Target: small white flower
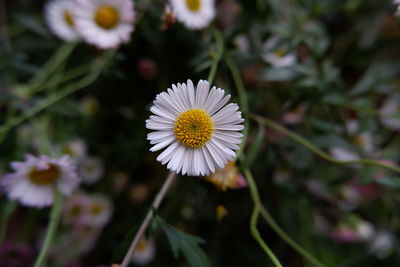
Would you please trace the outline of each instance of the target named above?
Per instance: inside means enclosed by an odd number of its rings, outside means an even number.
[[[143,238],[139,241],[139,242],[137,246],[134,254],[133,254],[131,262],[140,265],[145,265],[150,262],[154,258],[156,251],[156,250],[153,239],[149,239],[147,240]]]
[[[178,21],[182,22],[187,28],[192,29],[200,29],[206,27],[211,21],[215,15],[215,7],[214,0],[171,0],[171,5],[174,13]]]
[[[359,240],[364,241],[370,240],[374,235],[375,234],[375,230],[374,227],[370,222],[362,220],[356,224],[356,230]]]
[[[63,40],[68,41],[76,41],[80,39],[80,38],[75,28],[75,20],[73,15],[72,10],[75,4],[72,0],[52,0],[47,3],[45,10],[45,16],[48,26],[53,33],[57,36]]]
[[[58,146],[57,149],[58,153],[62,155],[68,155],[73,162],[76,162],[86,156],[87,150],[86,142],[81,139],[75,139],[67,142],[63,144]]]
[[[342,161],[350,161],[357,160],[361,157],[354,152],[349,150],[349,149],[341,147],[334,147],[330,148],[330,154],[336,159]]]
[[[155,131],[148,134],[147,138],[153,146],[149,151],[157,151],[163,148],[168,147],[156,159],[163,164],[167,164],[169,170],[192,176],[209,175],[214,172],[216,168],[222,168],[235,157],[235,151],[239,149],[238,145],[242,140],[242,134],[238,132],[244,128],[242,124],[243,120],[237,104],[231,103],[226,105],[231,95],[224,96],[226,91],[215,87],[211,88],[207,81],[200,80],[195,90],[192,80],[188,80],[186,84],[172,85],[172,89],[158,94],[150,111],[154,114],[146,122],[146,128]]]
[[[369,251],[374,254],[379,258],[387,258],[392,252],[394,248],[394,242],[395,242],[393,234],[389,232],[383,231],[377,233],[376,234],[371,240],[369,246]]]
[[[288,51],[287,48],[279,43],[279,39],[275,37],[273,37],[268,40],[264,43],[262,55],[263,60],[270,64],[274,67],[278,68],[287,67],[291,66],[295,64],[297,60],[296,58],[296,54],[293,52]]]
[[[79,176],[82,178],[82,182],[88,184],[92,184],[98,181],[104,174],[104,170],[103,165],[100,159],[96,157],[86,157],[79,162],[78,169]]]
[[[130,35],[134,28],[133,26],[133,22],[135,15],[133,1],[131,0],[76,0],[76,5],[74,9],[74,15],[77,30],[85,41],[102,49],[116,48],[122,43],[127,43],[130,39]]]
[[[396,118],[392,116],[400,114],[399,113],[399,107],[398,103],[394,100],[389,98],[385,101],[380,110],[381,113],[386,116],[380,118],[380,122],[386,127],[390,129],[399,131],[400,129],[400,118]]]
[[[67,198],[64,204],[63,211],[63,222],[66,224],[74,224],[79,225],[82,223],[82,219],[83,215],[85,212],[88,205],[89,200],[87,195],[81,192],[78,192],[73,194]]]
[[[113,211],[113,206],[110,200],[106,195],[100,194],[96,194],[92,195],[88,195],[88,200],[86,208],[83,215],[83,224],[96,227],[102,227],[108,223],[111,218]]]
[[[11,167],[15,172],[8,174],[2,179],[1,184],[11,200],[18,200],[21,204],[38,208],[48,206],[53,203],[53,198],[54,190],[59,190],[62,194],[67,195],[71,194],[78,186],[81,179],[76,175],[75,166],[71,164],[67,156],[57,159],[53,159],[43,155],[36,157],[28,154],[24,162],[12,162]]]

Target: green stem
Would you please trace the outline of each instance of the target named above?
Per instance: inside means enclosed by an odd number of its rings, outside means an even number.
[[[72,52],[76,45],[76,43],[64,43],[53,55],[47,62],[41,70],[27,83],[28,89],[28,94],[32,95],[44,89],[40,87],[48,78],[68,57]]]
[[[61,193],[55,190],[54,195],[54,202],[51,211],[50,215],[50,219],[47,230],[43,245],[41,249],[40,253],[34,265],[34,267],[41,267],[46,265],[46,262],[48,253],[51,243],[55,236],[57,227],[61,217],[62,205],[63,199]]]
[[[3,244],[5,237],[7,229],[8,222],[10,218],[14,212],[17,206],[16,202],[12,201],[13,202],[7,202],[7,203],[3,209],[0,224],[0,244]]]
[[[224,48],[223,40],[221,34],[218,30],[214,30],[213,33],[216,43],[216,51],[214,55],[213,56],[213,60],[211,68],[207,79],[210,84],[213,82],[218,66],[220,59],[221,59]]]
[[[385,168],[390,170],[396,172],[400,173],[400,167],[380,162],[376,160],[368,159],[364,159],[345,161],[338,160],[334,158],[327,153],[323,151],[301,136],[276,123],[273,121],[255,114],[250,114],[250,117],[259,123],[267,126],[289,137],[302,145],[322,158],[333,163],[344,165],[354,165],[359,164],[376,166]]]
[[[70,85],[48,97],[32,108],[28,110],[21,115],[13,118],[0,128],[0,136],[6,133],[14,127],[18,125],[54,104],[71,94],[89,85],[96,80],[107,61],[107,59],[101,59],[100,61],[96,61],[93,65],[91,72],[77,82]]]
[[[270,258],[272,262],[273,262],[275,266],[281,267],[282,265],[274,254],[262,238],[257,228],[257,222],[259,217],[261,205],[260,204],[261,202],[259,197],[258,190],[251,173],[249,169],[245,169],[245,171],[244,172],[249,185],[251,195],[254,205],[253,211],[251,216],[250,227],[251,232],[254,238]]]
[[[238,92],[241,109],[243,112],[244,121],[243,140],[241,144],[239,145],[239,149],[236,154],[235,161],[239,158],[242,159],[243,150],[248,136],[250,126],[249,123],[250,122],[248,114],[249,109],[248,106],[248,97],[242,80],[240,74],[239,70],[237,66],[234,62],[230,54],[226,52],[225,61],[230,71]]]
[[[288,244],[301,255],[305,258],[311,263],[316,266],[321,267],[326,266],[323,264],[307,251],[304,249],[298,244],[289,236],[285,233],[283,229],[277,224],[268,211],[263,204],[260,209],[261,215],[271,228]]]

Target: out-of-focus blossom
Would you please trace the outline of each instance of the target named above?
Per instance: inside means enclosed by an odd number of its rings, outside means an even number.
[[[6,241],[1,245],[0,260],[0,265],[3,267],[22,267],[29,266],[32,262],[34,258],[34,253],[32,247],[27,244],[23,243],[19,243],[15,241]]]
[[[330,154],[336,159],[342,161],[348,161],[357,160],[360,158],[359,155],[352,151],[346,148],[342,147],[334,147],[330,148]]]
[[[340,197],[341,197],[338,203],[340,207],[344,210],[352,210],[358,207],[361,200],[361,197],[359,193],[356,188],[352,185],[351,184],[347,184],[342,187],[340,193]]]
[[[217,9],[218,16],[217,17],[219,26],[223,28],[226,28],[232,25],[235,21],[240,13],[241,9],[241,6],[234,0],[223,0],[219,2]]]
[[[282,44],[279,39],[275,37],[272,37],[266,41],[263,47],[262,56],[263,60],[268,63],[272,65],[274,67],[279,68],[293,66],[297,61],[295,53],[289,50],[287,46]]]
[[[395,14],[398,16],[400,16],[400,0],[393,0],[393,5],[394,3],[397,7]]]
[[[363,132],[355,135],[351,138],[354,144],[358,146],[362,152],[368,155],[369,155],[373,153],[375,149],[374,140],[372,133],[368,132]]]
[[[80,39],[80,38],[76,30],[75,19],[72,11],[75,5],[74,1],[68,0],[51,0],[46,4],[45,11],[45,16],[47,24],[50,29],[56,36],[65,41],[76,41]]]
[[[170,1],[173,12],[176,16],[177,20],[184,24],[187,28],[192,29],[200,29],[208,26],[211,21],[215,15],[215,5],[214,0],[172,0]]]
[[[358,239],[361,241],[365,241],[369,240],[374,236],[375,232],[375,230],[373,226],[370,222],[364,220],[360,220],[356,225],[355,229],[357,234]]]
[[[88,184],[93,184],[97,182],[104,174],[104,168],[102,163],[100,159],[96,157],[89,156],[84,158],[79,162],[78,167],[78,173],[81,178],[83,183]]]
[[[234,38],[233,42],[236,47],[241,53],[245,54],[249,53],[250,49],[250,44],[249,40],[245,34],[239,34]]]
[[[139,204],[145,200],[146,200],[150,193],[150,190],[147,184],[139,184],[132,187],[131,188],[129,193],[131,201],[135,204]]]
[[[1,185],[10,199],[19,201],[23,205],[40,208],[53,204],[54,190],[55,189],[65,195],[71,194],[78,186],[80,182],[80,178],[77,176],[75,166],[70,162],[68,155],[58,159],[50,158],[44,155],[37,156],[27,155],[24,162],[12,162],[11,167],[14,172],[6,175],[4,177],[1,181]]]
[[[57,147],[57,151],[62,155],[68,155],[70,159],[71,160],[76,163],[78,161],[85,157],[87,152],[87,147],[85,142],[81,139],[73,139]]]
[[[129,177],[126,173],[118,172],[113,175],[112,182],[112,191],[116,193],[119,193],[123,191],[128,183],[129,179]]]
[[[151,80],[152,79],[157,75],[158,69],[156,64],[153,59],[147,58],[143,58],[139,60],[137,64],[137,68],[140,75],[142,77],[147,80]]]
[[[85,41],[102,49],[106,49],[117,48],[120,44],[129,42],[131,34],[134,28],[133,23],[135,15],[133,1],[129,0],[76,0],[74,3],[73,13],[75,21],[76,29]]]
[[[147,240],[143,238],[139,242],[132,257],[131,262],[138,265],[145,265],[151,262],[154,258],[156,252],[156,248],[153,239],[149,238]]]
[[[280,168],[276,170],[273,175],[272,178],[275,184],[279,185],[283,185],[287,183],[290,180],[291,176],[290,170],[286,168]]]
[[[355,230],[348,226],[344,225],[340,225],[330,233],[330,237],[337,242],[350,243],[357,241],[357,234]]]
[[[205,179],[210,182],[214,184],[218,189],[222,191],[226,191],[228,188],[231,189],[237,189],[245,187],[247,187],[247,182],[242,174],[240,174],[238,169],[234,162],[229,162],[229,163],[225,165],[225,167],[221,169],[217,169],[211,176],[207,176]]]
[[[370,253],[374,254],[379,258],[386,258],[393,252],[395,239],[392,233],[385,231],[380,231],[375,234],[371,240],[369,244],[369,249]]]
[[[292,109],[284,112],[282,119],[285,124],[295,124],[299,123],[303,121],[304,115],[306,109],[306,105],[302,104],[300,104],[298,105]]]
[[[398,117],[393,117],[399,114],[399,105],[396,101],[395,99],[389,98],[383,103],[382,107],[381,105],[380,113],[387,116],[383,117],[380,117],[380,121],[384,126],[388,128],[396,131],[400,130],[400,118]]]
[[[217,214],[216,218],[218,222],[221,222],[224,217],[228,214],[228,212],[227,208],[223,205],[218,205],[216,208],[216,216]]]
[[[202,176],[209,175],[219,168],[223,168],[227,163],[235,157],[235,151],[239,149],[239,145],[242,141],[242,135],[239,131],[243,130],[243,119],[237,103],[228,103],[231,95],[225,95],[225,91],[214,86],[210,89],[210,83],[201,79],[195,87],[191,79],[185,84],[172,85],[172,90],[170,89],[157,95],[153,105],[150,110],[153,114],[146,122],[146,127],[153,131],[146,136],[152,146],[149,151],[156,151],[165,148],[163,152],[157,157],[157,161],[167,165],[168,170],[192,176]]]
[[[95,227],[102,227],[108,223],[111,218],[113,211],[113,206],[110,200],[106,195],[102,194],[91,194],[93,195],[88,195],[88,199],[87,204],[85,211],[82,215],[84,224]]]
[[[83,223],[82,219],[85,213],[89,203],[88,196],[85,194],[81,192],[76,192],[67,198],[64,204],[63,211],[63,222],[67,224],[76,224],[78,225]]]
[[[98,111],[99,107],[99,102],[97,98],[93,96],[87,96],[83,98],[82,98],[80,102],[80,108],[83,113],[88,116],[92,116]]]

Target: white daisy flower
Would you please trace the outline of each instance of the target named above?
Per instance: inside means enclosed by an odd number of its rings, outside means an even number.
[[[82,219],[83,215],[84,214],[89,202],[88,197],[87,195],[81,192],[77,192],[68,197],[64,204],[63,209],[63,222],[66,224],[75,224],[79,225],[82,223]]]
[[[170,2],[174,13],[178,21],[182,22],[187,28],[192,29],[199,29],[203,28],[207,26],[215,16],[215,5],[214,0],[171,0]]]
[[[235,157],[235,152],[242,140],[242,134],[238,132],[245,127],[241,124],[243,120],[237,104],[233,103],[226,105],[231,95],[224,96],[226,91],[216,87],[210,88],[208,81],[200,80],[195,90],[192,80],[188,80],[186,84],[172,85],[172,89],[158,94],[150,111],[154,114],[146,122],[146,128],[155,131],[148,134],[147,138],[153,146],[149,151],[157,151],[163,148],[168,147],[156,159],[163,164],[167,164],[169,170],[192,176],[209,175],[214,172],[216,168],[222,168]]]
[[[297,58],[295,53],[290,51],[288,51],[287,47],[281,44],[280,43],[279,39],[275,37],[273,37],[268,40],[264,43],[262,55],[263,60],[270,64],[274,67],[279,68],[285,67],[289,67],[293,65],[297,62]]]
[[[149,239],[147,240],[143,238],[139,241],[139,242],[132,257],[131,262],[135,264],[141,265],[145,265],[152,261],[155,255],[156,251],[156,247],[155,247],[153,239]]]
[[[85,142],[81,139],[73,139],[57,147],[57,151],[62,155],[68,155],[73,162],[76,162],[86,156],[87,150],[87,146]]]
[[[74,15],[77,30],[85,41],[102,49],[116,48],[122,43],[127,43],[130,39],[130,35],[134,28],[133,25],[133,21],[135,16],[133,0],[76,0],[76,5],[74,9]]]
[[[48,206],[53,203],[53,198],[54,190],[59,190],[62,194],[67,195],[71,194],[79,185],[80,179],[77,175],[75,170],[75,166],[71,164],[67,156],[57,159],[50,158],[44,155],[37,157],[28,154],[24,162],[11,162],[11,168],[15,171],[7,175],[2,179],[1,184],[5,190],[8,196],[12,200],[18,200],[21,204],[38,208]]]
[[[75,21],[74,17],[72,13],[72,9],[74,8],[75,4],[72,0],[52,0],[47,3],[45,10],[45,16],[48,26],[53,33],[58,37],[63,40],[68,41],[76,41],[80,39],[80,38],[75,28]]]
[[[83,183],[88,184],[92,184],[98,181],[104,174],[104,170],[103,165],[100,159],[96,157],[87,157],[83,159],[79,162],[78,169],[78,173],[81,178]]]
[[[102,227],[108,223],[111,218],[113,211],[113,206],[110,200],[106,195],[100,194],[95,194],[93,195],[88,195],[88,201],[84,215],[84,219],[83,220],[85,225],[88,225],[98,227]]]
[[[386,127],[393,130],[400,130],[400,119],[393,116],[396,114],[399,114],[400,107],[396,100],[388,98],[381,107],[380,112],[381,113],[386,116],[380,118],[380,122]]]

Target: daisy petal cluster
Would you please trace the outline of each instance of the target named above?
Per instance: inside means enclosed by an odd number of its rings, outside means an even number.
[[[46,16],[49,26],[56,35],[62,39],[68,41],[75,41],[81,38],[86,42],[102,49],[107,49],[116,48],[123,43],[127,43],[130,39],[130,35],[134,28],[133,23],[135,15],[133,2],[130,0],[52,0],[47,5],[46,12]]]
[[[80,180],[76,173],[75,167],[70,161],[68,156],[63,157],[56,159],[43,155],[37,157],[32,155],[27,155],[24,162],[12,162],[11,165],[13,172],[4,176],[1,182],[2,187],[10,199],[19,201],[23,205],[39,208],[52,205],[53,201],[54,190],[57,190],[64,195],[69,195],[78,187]]]
[[[73,15],[74,1],[68,0],[56,0],[48,2],[45,8],[45,15],[48,26],[52,32],[54,34],[61,39],[65,41],[76,41],[80,39],[79,35],[75,27],[75,20]]]
[[[282,44],[280,40],[276,37],[272,37],[266,41],[263,47],[263,51],[262,56],[263,60],[271,65],[276,68],[280,68],[293,66],[297,61],[296,54],[293,52],[288,50],[288,47],[284,44]]]
[[[214,0],[172,0],[170,1],[172,8],[173,12],[177,19],[179,21],[184,24],[187,28],[192,29],[200,29],[208,26],[211,21],[215,15],[215,5]]]
[[[153,146],[149,151],[156,151],[166,148],[156,159],[163,164],[167,164],[169,170],[192,176],[200,176],[209,175],[217,169],[222,168],[233,159],[243,138],[240,132],[244,127],[242,124],[243,120],[237,104],[233,103],[227,104],[231,95],[225,95],[225,91],[215,87],[210,88],[208,81],[200,80],[196,88],[190,79],[186,84],[172,85],[172,89],[158,94],[150,110],[153,114],[146,122],[146,127],[154,132],[149,133],[147,138]]]
[[[137,246],[134,254],[132,257],[131,262],[138,265],[146,265],[151,262],[154,258],[156,252],[156,248],[154,242],[154,240],[150,238],[148,239],[142,238],[139,242]]]

